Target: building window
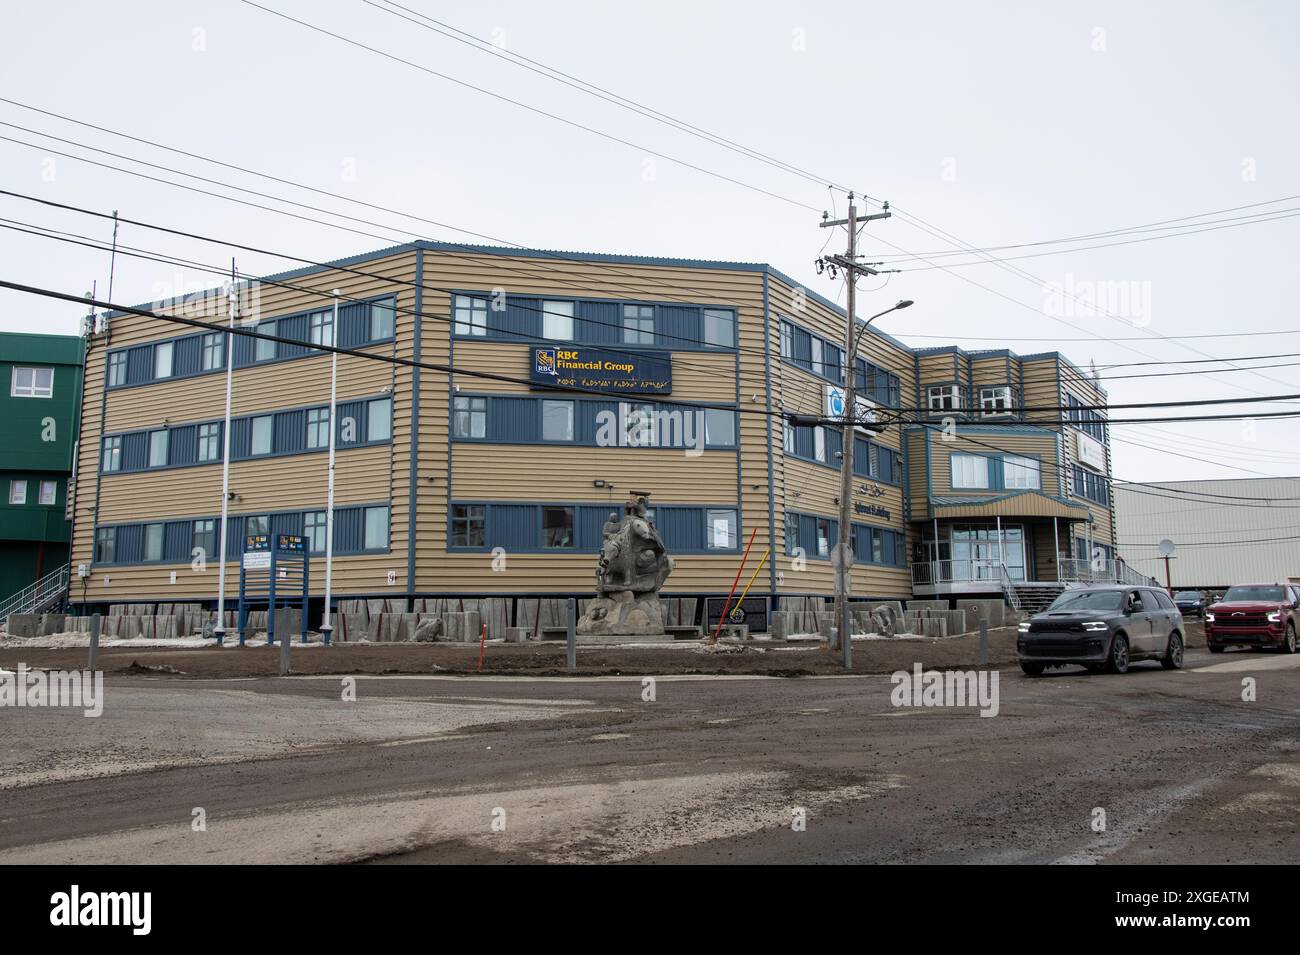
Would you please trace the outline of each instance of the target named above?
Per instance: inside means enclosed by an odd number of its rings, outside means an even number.
[[[705,435],[705,444],[720,447],[735,447],[735,415],[732,411],[724,409],[706,409],[704,413]]]
[[[128,356],[125,350],[108,355],[108,387],[126,385],[127,378]]]
[[[26,503],[27,497],[27,479],[14,479],[10,481],[8,499],[8,503],[12,505],[22,505]]]
[[[115,561],[116,551],[116,527],[98,528],[96,539],[94,561],[98,563],[111,563]]]
[[[620,411],[622,422],[621,445],[627,447],[652,447],[657,446],[655,412],[654,404],[640,404],[620,403]]]
[[[215,554],[217,548],[215,519],[203,519],[194,521],[192,529],[192,535],[191,539],[192,551],[197,550],[200,558],[206,561],[208,557]]]
[[[325,552],[326,546],[327,516],[325,511],[315,511],[304,514],[304,536],[307,541],[307,545],[311,554],[320,554]]]
[[[787,514],[785,518],[785,543],[786,547],[785,551],[788,556],[795,556],[800,547],[799,532],[799,518],[797,514]]]
[[[930,386],[927,391],[928,399],[928,407],[931,413],[949,411],[960,411],[962,406],[960,387],[956,385]]]
[[[11,397],[51,398],[53,389],[53,368],[46,368],[14,366],[12,370],[11,387]]]
[[[395,334],[395,302],[378,302],[371,304],[369,318],[369,340],[373,342],[393,338]]]
[[[153,350],[154,364],[154,379],[159,380],[173,377],[174,342],[163,342],[155,345]]]
[[[625,305],[623,309],[623,342],[629,344],[653,345],[655,340],[655,333],[654,310],[653,306],[631,305]]]
[[[486,507],[482,505],[470,505],[458,504],[451,507],[451,546],[470,547],[486,547]]]
[[[38,502],[42,505],[55,505],[57,496],[57,481],[53,480],[41,480],[39,487],[39,495]]]
[[[826,429],[821,425],[813,427],[813,454],[815,459],[820,462],[827,462]]]
[[[121,469],[122,448],[123,440],[121,436],[104,438],[101,469],[106,472],[117,471]]]
[[[781,322],[779,328],[779,349],[780,357],[787,360],[792,360],[794,356],[793,337],[793,328],[788,322]]]
[[[199,425],[197,433],[197,461],[202,462],[209,462],[219,460],[222,454],[221,441],[221,431],[222,425],[218,423],[208,423]]]
[[[1109,486],[1104,476],[1086,470],[1078,466],[1074,466],[1072,470],[1073,474],[1073,491],[1075,496],[1083,498],[1105,506],[1109,506]]]
[[[543,546],[549,548],[572,548],[574,544],[574,509],[570,507],[542,507],[542,518]]]
[[[169,434],[168,430],[163,429],[149,432],[148,443],[148,467],[164,467],[168,464]]]
[[[706,514],[706,544],[708,549],[735,549],[737,542],[736,510],[727,509],[707,509]]]
[[[829,519],[823,518],[816,518],[816,524],[817,546],[817,556],[822,557],[828,557],[830,553],[831,529],[831,523]]]
[[[574,336],[574,303],[570,301],[542,301],[543,316],[542,325],[542,337],[549,340],[572,341]]]
[[[364,509],[364,550],[387,550],[389,543],[388,535],[389,527],[388,507],[369,507]]]
[[[309,318],[310,340],[313,345],[333,346],[333,315],[332,310],[313,312]]]
[[[810,370],[816,374],[820,375],[824,375],[823,341],[819,338],[813,337],[811,340],[811,363]]]
[[[252,418],[251,429],[250,455],[263,455],[271,453],[273,445],[273,424],[274,420],[272,415],[265,415]]]
[[[996,386],[994,387],[981,387],[980,392],[980,407],[982,416],[990,416],[1010,413],[1012,409],[1011,387],[1007,386]]]
[[[823,350],[823,374],[834,381],[843,383],[844,379],[842,355],[843,357],[843,350],[836,346],[825,344]]]
[[[329,439],[330,412],[328,408],[317,408],[307,410],[307,447],[315,449],[328,447]]]
[[[731,311],[712,309],[703,309],[703,318],[704,341],[707,346],[726,348],[734,348],[736,341],[736,323],[735,316]]]
[[[148,562],[162,561],[163,557],[164,525],[160,523],[146,524],[144,530],[144,552],[143,559]]]
[[[784,423],[783,432],[783,448],[786,453],[792,454],[796,454],[796,433],[795,426],[788,421]]]
[[[455,397],[453,403],[453,436],[459,438],[486,438],[487,399],[480,397]]]
[[[271,360],[276,357],[277,342],[270,340],[259,338],[255,340],[255,361],[259,362]],[[259,323],[255,328],[259,334],[270,335],[276,335],[277,322],[273,320]]]
[[[391,437],[391,399],[384,398],[370,401],[367,408],[368,417],[367,422],[367,440],[371,442],[388,441]]]
[[[951,486],[956,489],[986,489],[990,488],[988,458],[981,455],[961,453],[954,453],[950,456],[951,468]]]
[[[566,400],[544,400],[542,402],[542,439],[548,441],[572,441],[574,437],[574,402]]]
[[[225,336],[221,333],[208,333],[202,336],[201,352],[202,356],[202,369],[206,371],[214,370],[222,367],[225,362]]]
[[[454,322],[455,335],[484,337],[487,333],[487,302],[483,299],[460,295],[455,297]]]
[[[1041,489],[1041,465],[1037,459],[1027,457],[1007,455],[1003,459],[1003,486],[1007,489],[1028,489],[1037,490]]]
[[[250,515],[245,518],[245,537],[262,536],[269,536],[269,515]]]

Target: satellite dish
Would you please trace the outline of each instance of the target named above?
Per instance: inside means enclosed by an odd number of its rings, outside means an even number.
[[[1161,557],[1167,557],[1173,554],[1176,548],[1174,543],[1170,540],[1166,538],[1161,540],[1158,545],[1158,550]]]

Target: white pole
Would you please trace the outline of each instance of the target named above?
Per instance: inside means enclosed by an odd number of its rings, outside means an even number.
[[[337,424],[336,413],[337,373],[338,352],[331,352],[331,372],[327,485],[326,544],[324,611],[322,634],[324,642],[329,643],[332,633],[331,609],[332,589],[332,570],[334,522],[335,465]],[[333,319],[331,328],[332,346],[338,348],[339,308],[339,289],[334,289]]]
[[[231,430],[233,366],[233,332],[228,332],[225,338],[226,360],[226,378],[225,411],[223,427],[223,440],[220,544],[219,549],[219,584],[217,625],[214,631],[218,645],[224,644],[225,580],[225,556],[227,552],[229,496],[229,477]],[[234,328],[238,294],[238,288],[232,277],[228,295],[228,324],[230,329]]]

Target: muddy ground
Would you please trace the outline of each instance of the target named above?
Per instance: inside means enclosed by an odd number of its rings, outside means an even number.
[[[844,674],[838,653],[808,642],[757,641],[744,645],[723,645],[710,650],[694,642],[659,646],[578,648],[577,670],[566,669],[564,643],[487,644],[480,672],[478,646],[463,644],[365,643],[291,649],[291,673],[303,675],[338,674],[403,674],[586,675],[747,674],[789,677]],[[173,648],[110,647],[99,650],[99,668],[107,674],[134,674],[209,679],[273,676],[279,674],[279,647]],[[928,668],[974,668],[980,663],[978,633],[946,638],[854,641],[853,673],[889,673],[921,663]],[[87,650],[10,647],[0,648],[0,667],[12,669],[18,664],[55,669],[74,669],[86,666]],[[1016,666],[1016,629],[1008,627],[989,632],[989,665],[996,667]],[[1186,621],[1186,645],[1190,650],[1205,647],[1201,623]]]

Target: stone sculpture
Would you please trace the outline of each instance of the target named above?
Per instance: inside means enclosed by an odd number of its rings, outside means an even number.
[[[603,529],[603,541],[597,567],[597,595],[577,624],[577,633],[587,635],[664,635],[664,616],[658,594],[674,565],[653,522],[648,516],[648,496],[636,492],[625,505],[622,517],[612,511]]]

